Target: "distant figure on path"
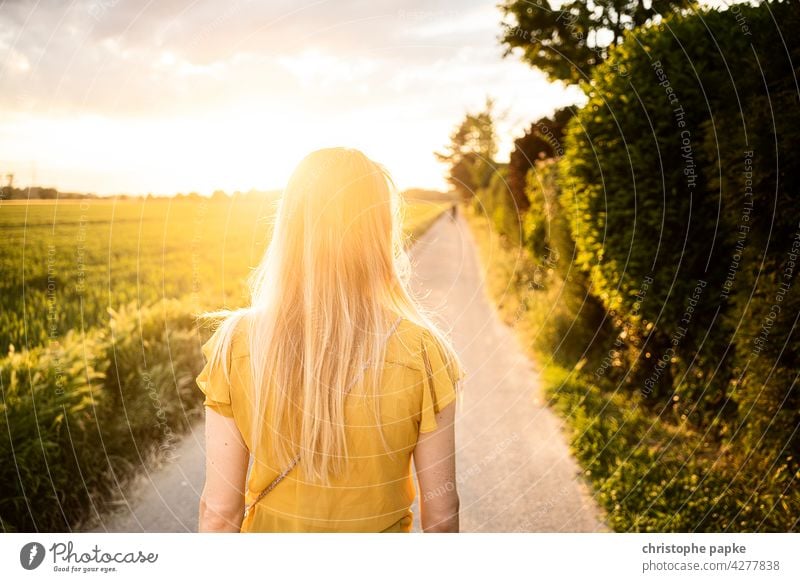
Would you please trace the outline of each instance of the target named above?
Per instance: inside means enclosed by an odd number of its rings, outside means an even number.
[[[400,218],[402,201],[385,169],[355,149],[331,148],[312,152],[296,167],[280,202],[271,242],[250,281],[251,303],[246,309],[205,314],[222,322],[202,350],[208,361],[196,381],[206,398],[206,480],[200,502],[199,531],[260,532],[411,532],[415,488],[411,473],[412,454],[420,487],[421,526],[426,533],[459,531],[459,499],[456,487],[454,417],[464,367],[445,336],[410,295],[408,264]],[[248,463],[251,455],[254,463],[248,478]]]

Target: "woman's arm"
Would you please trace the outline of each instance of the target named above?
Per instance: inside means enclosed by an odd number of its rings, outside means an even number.
[[[459,500],[456,484],[455,449],[455,437],[454,422],[456,405],[452,403],[443,408],[436,416],[437,428],[431,432],[421,433],[413,455],[420,492],[420,507],[422,528],[425,533],[446,532],[457,533],[459,529]]]
[[[199,532],[239,532],[243,518],[244,506],[244,495],[249,458],[249,452],[233,419],[217,412],[210,407],[206,407],[206,482],[200,499]]]

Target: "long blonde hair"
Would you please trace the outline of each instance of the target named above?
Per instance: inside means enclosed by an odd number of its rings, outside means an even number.
[[[348,458],[344,409],[346,391],[358,378],[365,365],[382,362],[385,355],[385,336],[398,315],[425,327],[439,342],[449,366],[459,364],[455,351],[409,292],[410,265],[402,228],[403,202],[385,169],[354,148],[327,148],[308,154],[295,169],[279,202],[271,242],[250,280],[251,299],[249,307],[235,311],[217,312],[206,315],[223,318],[210,365],[222,365],[227,374],[234,329],[246,320],[254,394],[252,447],[260,442],[268,417],[276,463],[285,468],[300,453],[299,467],[306,479],[328,484],[332,475],[342,475]]]

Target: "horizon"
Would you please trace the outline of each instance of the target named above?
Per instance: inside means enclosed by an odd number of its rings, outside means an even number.
[[[36,196],[31,198],[15,196],[5,198],[0,187],[0,203],[15,202],[38,201],[95,200],[122,198],[144,198],[159,199],[188,198],[193,199],[197,198],[214,199],[220,195],[225,198],[280,197],[284,188],[256,189],[228,191],[218,189],[210,193],[203,193],[194,191],[188,192],[162,193],[149,192],[142,194],[133,194],[122,192],[107,194],[99,194],[91,192],[62,191],[50,186],[26,186],[21,188],[13,187],[14,191],[31,193],[36,190]],[[441,190],[412,187],[397,190],[401,196],[417,199],[433,199],[437,197],[449,197],[457,195],[452,189]],[[44,192],[58,194],[54,196],[39,197]]]

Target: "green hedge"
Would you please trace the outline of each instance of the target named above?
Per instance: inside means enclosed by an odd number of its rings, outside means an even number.
[[[796,479],[779,448],[756,454],[753,448],[740,450],[734,442],[713,438],[705,431],[652,410],[645,396],[616,389],[619,378],[626,371],[619,354],[629,348],[620,337],[602,339],[586,313],[573,311],[570,306],[581,305],[589,290],[569,279],[560,279],[558,267],[535,288],[530,286],[539,263],[528,248],[516,246],[500,235],[487,216],[470,210],[466,212],[487,271],[486,284],[504,320],[511,324],[539,363],[548,401],[563,415],[570,427],[572,449],[593,486],[593,494],[606,510],[607,524],[617,531],[668,532],[693,531],[794,531],[800,510],[800,492],[793,485]],[[542,178],[543,188],[556,187],[556,182]],[[567,336],[561,323],[571,330]],[[557,195],[557,189],[547,197]]]
[[[554,159],[537,161],[527,175],[526,195],[528,199],[527,209],[522,216],[524,239],[523,243],[532,258],[532,268],[527,268],[527,280],[522,282],[530,292],[531,312],[540,314],[535,348],[546,361],[569,367],[600,359],[609,348],[614,331],[603,306],[591,289],[591,282],[587,272],[575,263],[576,246],[570,228],[570,223],[560,203],[558,165]]]
[[[507,165],[500,164],[495,167],[486,187],[477,190],[473,202],[474,207],[490,217],[497,231],[517,244],[521,238],[521,226],[518,209],[507,182],[508,170]]]
[[[793,238],[798,231],[798,151],[795,145],[800,134],[800,111],[792,63],[800,63],[800,43],[794,31],[800,23],[800,13],[791,2],[775,2],[754,7],[741,5],[727,12],[713,11],[666,19],[659,25],[632,32],[593,77],[588,102],[568,127],[562,170],[563,203],[571,217],[579,266],[590,270],[597,292],[607,309],[617,311],[632,345],[628,389],[646,394],[653,408],[669,407],[669,414],[755,450],[765,438],[773,443],[769,454],[784,453],[779,466],[790,472],[797,467],[797,391],[792,389],[800,346],[795,321],[799,306],[796,286],[780,298],[781,273],[792,267],[784,282],[794,284],[797,268],[791,266]],[[783,308],[769,334],[767,345],[756,356],[753,345],[777,301]],[[644,301],[640,301],[643,282],[650,281]],[[614,74],[621,64],[630,74],[624,77]]]
[[[490,286],[508,323],[513,323],[545,369],[543,376],[551,400],[572,425],[573,448],[607,511],[610,525],[620,531],[796,531],[800,517],[799,456],[800,289],[796,281],[800,263],[800,148],[800,100],[796,84],[800,59],[800,13],[791,2],[773,2],[755,7],[738,5],[725,13],[715,10],[670,17],[657,25],[633,31],[584,87],[590,99],[567,126],[563,157],[538,162],[529,170],[520,239],[495,236],[516,219],[488,211],[495,232],[479,235],[479,244],[491,247]],[[485,192],[486,200],[498,200],[497,192]],[[485,227],[476,216],[477,233]]]

